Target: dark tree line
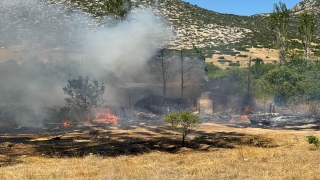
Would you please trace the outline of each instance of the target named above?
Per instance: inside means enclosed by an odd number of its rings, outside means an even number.
[[[184,94],[186,87],[186,83],[194,79],[195,77],[195,73],[200,70],[200,71],[204,69],[204,57],[201,51],[194,46],[194,49],[189,52],[185,50],[176,51],[161,49],[156,57],[154,57],[150,64],[152,70],[156,80],[162,84],[162,89],[163,105],[166,103],[165,100],[167,97],[167,85],[170,80],[175,77],[178,77],[180,82],[180,93],[181,105],[183,104]]]

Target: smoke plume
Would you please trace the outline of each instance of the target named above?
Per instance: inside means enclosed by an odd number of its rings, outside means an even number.
[[[101,82],[145,82],[149,80],[150,71],[146,66],[148,61],[160,47],[164,45],[168,39],[172,35],[168,23],[151,9],[144,8],[136,9],[129,13],[123,21],[114,23],[114,19],[110,17],[95,18],[89,14],[81,11],[67,3],[57,3],[38,0],[1,0],[0,5],[0,44],[1,48],[0,69],[0,101],[3,112],[9,105],[20,108],[26,106],[20,115],[15,117],[19,124],[26,126],[35,125],[35,115],[40,112],[43,107],[58,106],[65,105],[62,87],[66,85],[67,79],[75,78],[80,75],[89,76],[91,80],[97,80]],[[106,98],[110,101],[117,101],[116,90],[113,85],[106,85]]]

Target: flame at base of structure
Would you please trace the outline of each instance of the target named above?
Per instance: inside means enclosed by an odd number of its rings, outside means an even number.
[[[242,121],[248,121],[249,122],[250,121],[247,115],[242,115],[241,118]]]
[[[110,112],[110,108],[108,107],[104,107],[100,109],[100,111],[95,114],[95,119],[92,120],[89,116],[86,121],[89,123],[96,124],[110,124],[117,125],[118,123],[118,118]]]

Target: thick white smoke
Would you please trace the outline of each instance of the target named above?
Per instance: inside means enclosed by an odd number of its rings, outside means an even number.
[[[86,41],[93,45],[83,51],[88,51],[88,54],[97,54],[110,70],[116,72],[117,77],[125,79],[128,83],[133,74],[139,74],[139,78],[143,79],[143,76],[148,76],[150,71],[146,71],[145,65],[160,47],[160,46],[166,42],[171,34],[168,31],[168,26],[166,22],[159,20],[152,10],[145,10],[143,11],[138,11],[129,13],[125,21],[111,28],[104,28],[97,31],[86,36]]]
[[[75,78],[79,75],[88,76],[93,80],[105,81],[112,74],[115,79],[122,82],[147,82],[150,72],[146,65],[148,61],[154,54],[168,39],[172,35],[167,22],[154,13],[152,9],[137,9],[127,15],[126,19],[110,27],[102,24],[102,19],[113,19],[105,17],[98,20],[87,13],[80,11],[76,8],[64,3],[49,3],[44,0],[0,0],[0,40],[1,52],[4,56],[0,57],[0,62],[8,61],[17,62],[20,66],[10,66],[4,63],[0,64],[0,73],[4,75],[0,77],[1,104],[16,103],[22,104],[32,107],[37,113],[41,108],[57,105],[61,106],[65,105],[62,87],[66,85],[67,79]],[[18,120],[20,124],[27,125],[34,123],[32,117],[19,116]],[[112,93],[117,91],[112,88],[106,90],[106,96],[113,101],[117,101],[116,94]],[[49,60],[54,64],[44,64],[39,62]],[[67,60],[79,56],[78,62]],[[13,56],[6,56],[10,51]],[[24,42],[24,46],[20,45]]]

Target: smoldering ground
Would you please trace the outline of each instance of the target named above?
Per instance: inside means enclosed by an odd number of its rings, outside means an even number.
[[[9,59],[2,59],[0,70],[0,85],[1,119],[15,119],[20,125],[29,126],[41,124],[41,119],[36,120],[44,107],[59,106],[66,106],[65,97],[62,87],[66,85],[68,79],[76,78],[80,75],[87,76],[100,82],[144,82],[149,80],[150,70],[146,67],[147,62],[154,54],[160,46],[165,43],[172,34],[168,23],[154,13],[152,9],[138,9],[128,13],[126,19],[111,26],[104,26],[113,18],[94,18],[88,14],[80,11],[68,4],[62,3],[50,3],[46,1],[34,0],[27,1],[17,0],[5,0],[0,3],[1,14],[0,18],[1,28],[0,42],[4,52],[14,46],[18,47],[23,42],[28,45],[17,53],[24,51],[35,54],[30,58],[17,59],[14,55]],[[108,85],[105,91],[105,98],[116,104],[118,99],[114,86]],[[81,54],[83,58],[79,62],[71,60],[70,54]],[[43,61],[44,54],[48,54],[49,63]]]

